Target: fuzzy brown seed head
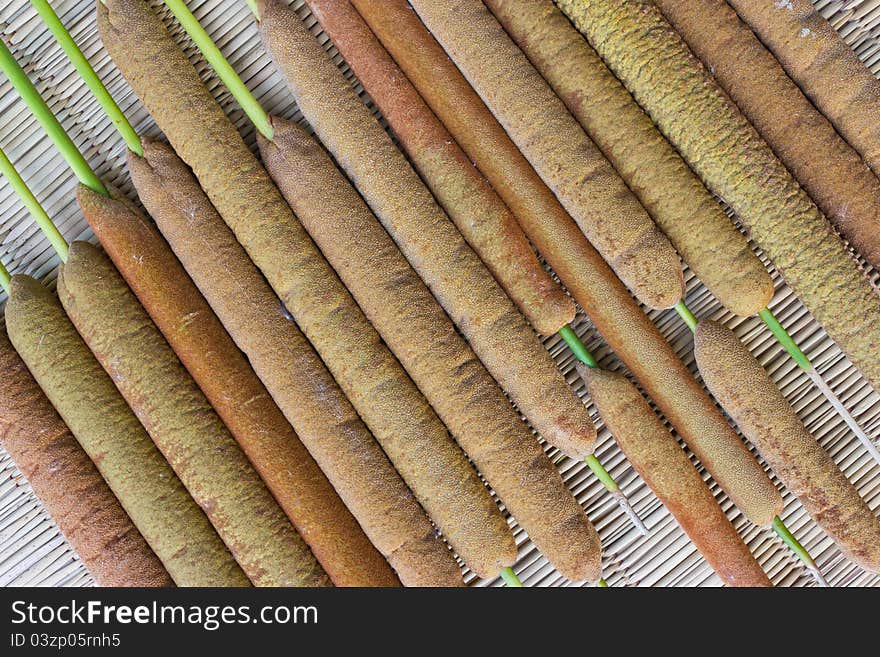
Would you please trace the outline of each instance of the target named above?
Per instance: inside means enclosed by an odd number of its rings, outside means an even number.
[[[857,152],[843,140],[834,127],[812,104],[746,24],[742,22],[725,0],[660,0],[657,4],[713,75],[811,197],[847,240],[872,264],[880,266],[880,181],[865,164]],[[863,97],[852,103],[860,107],[871,106]],[[765,13],[772,16],[780,10],[767,8]],[[871,112],[858,110],[859,117]],[[876,100],[880,107],[880,92]]]
[[[299,218],[391,350],[396,355],[439,416],[426,416],[419,434],[408,437],[405,450],[398,446],[392,454],[396,467],[455,550],[470,567],[483,577],[493,576],[516,560],[515,544],[506,522],[463,452],[450,437],[440,418],[466,449],[479,425],[479,439],[490,440],[485,423],[499,414],[516,415],[500,390],[490,408],[473,408],[490,387],[498,388],[371,212],[319,144],[297,125],[275,118],[273,142],[260,141],[264,161]]]
[[[829,223],[768,146],[687,47],[653,2],[646,0],[558,0],[558,4],[590,42],[711,190],[726,200],[737,213],[753,237],[822,326],[875,387],[880,385],[880,298]]]
[[[287,307],[373,433],[396,437],[403,433],[388,424],[373,389],[383,393],[387,402],[396,398],[397,385],[410,385],[398,366],[390,366],[391,377],[374,365],[385,357],[380,340],[327,263],[298,222],[269,177],[202,82],[198,74],[157,17],[142,0],[111,0],[98,8],[98,28],[107,51],[185,163],[189,165],[216,210]],[[377,509],[365,504],[361,509],[375,512],[372,537],[384,554],[430,535],[434,530],[395,471],[375,441],[358,440],[342,453],[353,452],[377,467],[367,477],[357,477],[351,485],[369,502],[368,490],[382,500]],[[434,562],[425,568],[436,573],[438,584],[461,582],[461,574],[442,540],[435,540]],[[352,353],[364,355],[365,367],[354,367],[349,360]],[[340,345],[339,336],[350,337],[350,341]],[[407,573],[399,572],[405,584]]]
[[[245,456],[108,258],[90,243],[74,242],[59,277],[59,297],[78,330],[113,380],[195,500],[199,503],[248,576],[256,585],[326,586],[329,580]]]
[[[630,289],[645,303],[656,308],[670,308],[681,299],[684,287],[678,255],[593,142],[483,4],[477,0],[415,0],[410,3],[529,161],[596,248]]]
[[[720,323],[703,320],[698,326],[695,339],[695,356],[705,383],[788,488],[823,529],[852,560],[871,572],[880,572],[880,522],[833,460],[804,426],[790,405],[764,369],[733,332]]]
[[[308,4],[387,121],[412,163],[447,214],[499,283],[539,333],[550,336],[575,318],[575,304],[552,279],[540,263],[513,215],[433,113],[348,0],[309,0]]]
[[[356,5],[437,114],[514,211],[530,240],[541,252],[613,350],[619,356],[713,475],[751,519],[763,525],[782,505],[781,496],[716,407],[653,324],[547,188],[405,0],[353,0]],[[759,488],[764,494],[754,498],[747,492]]]
[[[132,522],[100,474],[57,413],[4,334],[0,331],[0,371],[4,371],[4,384],[0,400],[0,441],[96,581],[99,586],[140,587],[173,586],[173,580]]]
[[[405,585],[462,586],[460,569],[441,540],[436,538],[432,527],[421,508],[314,350],[293,322],[281,312],[281,303],[206,197],[190,171],[169,146],[150,141],[144,145],[144,158],[129,157],[133,183],[175,252],[250,362],[331,482],[378,549],[387,557]],[[359,568],[369,567],[370,561],[362,559]],[[237,281],[233,288],[225,284],[228,279]],[[404,558],[417,553],[422,560]],[[167,188],[176,190],[173,196],[166,195]],[[351,551],[357,543],[348,543]]]
[[[588,415],[539,340],[439,206],[403,156],[295,13],[280,2],[271,2],[260,23],[264,42],[291,86],[300,108],[322,141],[347,174],[416,271],[469,342],[477,356],[546,441],[559,447],[565,452],[581,458],[592,451],[596,433]],[[554,409],[548,409],[547,398],[554,399]]]
[[[657,329],[643,313],[634,314],[607,290],[604,295],[600,288],[595,290],[599,300],[605,299],[597,327],[621,359],[627,363],[648,394],[657,402],[661,410],[713,477],[749,519],[759,526],[767,525],[783,508],[782,496],[707,394],[657,333]]]
[[[596,533],[552,465],[495,382],[465,342],[352,186],[348,183],[317,142],[296,125],[275,118],[276,135],[272,142],[260,142],[264,160],[295,211],[392,350],[396,353],[458,441],[536,544],[563,574],[574,579],[591,579],[599,569],[600,553]],[[515,546],[506,541],[496,548],[484,547],[484,568],[493,574],[515,560]],[[444,491],[433,485],[435,502],[454,510],[467,499],[456,502],[446,499]],[[432,458],[447,472],[457,471],[441,454]],[[455,475],[462,482],[454,492],[461,497],[463,485],[470,485],[466,474]],[[422,464],[417,475],[426,478],[433,468]],[[478,506],[462,516],[483,517]],[[317,203],[315,189],[325,190]],[[461,552],[452,533],[449,541]],[[327,223],[328,214],[339,220]],[[489,530],[491,518],[483,520]]]
[[[602,151],[694,272],[721,302],[734,313],[746,316],[755,314],[766,306],[773,294],[773,283],[763,264],[753,253],[745,237],[740,233],[708,191],[592,48],[550,0],[487,0],[486,4]]]
[[[782,64],[788,74],[853,147],[858,151],[876,174],[880,176],[880,82],[841,35],[816,9],[813,3],[803,0],[791,0],[782,4],[777,0],[729,0],[731,4]]]
[[[239,350],[156,228],[138,210],[115,198],[107,198],[81,185],[77,196],[83,214],[135,294],[244,451],[286,514],[333,580],[339,586],[393,585],[396,580],[390,568],[371,544],[255,374],[244,354]],[[167,204],[182,203],[189,188],[166,177],[150,189],[153,210],[167,211]],[[212,285],[240,289],[236,279],[225,274],[211,278]],[[129,164],[137,169],[145,160],[130,153]],[[145,158],[156,153],[156,146],[152,142],[145,145]],[[213,251],[209,255],[226,260],[223,255]],[[143,183],[143,171],[138,170],[137,180]],[[190,203],[188,212],[194,212],[197,206]]]
[[[621,374],[587,367],[578,363],[578,370],[603,420],[635,469],[673,515],[722,580],[729,586],[769,586],[770,582],[720,507],[684,452],[638,390]]]
[[[94,463],[132,520],[177,584],[181,586],[248,586],[249,582],[201,510],[191,497],[82,339],[53,294],[30,276],[17,275],[12,277],[10,297],[5,312],[9,337],[34,377]]]

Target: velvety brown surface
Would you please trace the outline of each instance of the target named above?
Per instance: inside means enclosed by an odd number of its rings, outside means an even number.
[[[422,430],[422,423],[434,414],[391,354],[297,220],[262,166],[257,161],[157,17],[142,0],[110,0],[98,6],[98,28],[106,49],[181,157],[191,167],[209,199],[296,320],[373,434],[388,442]],[[434,530],[377,444],[358,429],[346,434],[349,443],[344,453],[354,453],[357,459],[346,463],[345,472],[371,509],[376,524],[370,535],[405,584],[430,581],[437,585],[463,584],[459,568],[443,541],[433,536]],[[418,550],[419,559],[407,557],[411,550]],[[317,457],[323,468],[327,462]]]
[[[820,324],[875,387],[880,385],[880,298],[827,220],[690,50],[652,2],[637,0],[621,3],[608,0],[559,0],[559,4],[661,129],[713,192],[726,200],[739,216],[756,241]]]
[[[798,499],[810,515],[835,542],[847,556],[870,572],[880,572],[880,522],[830,456],[807,430],[783,395],[757,360],[743,345],[733,332],[720,323],[704,320],[698,325],[695,341],[695,356],[705,383],[787,487]],[[742,377],[731,377],[730,372],[742,372]]]
[[[373,215],[318,144],[296,125],[273,117],[274,141],[259,140],[265,164],[293,209],[373,325],[465,450],[475,429],[483,441],[492,441],[493,431],[484,425],[496,414],[514,410],[498,390],[505,405],[488,410],[475,405],[485,396],[484,385],[498,388]],[[423,423],[423,431],[385,445],[385,449],[406,482],[460,557],[483,578],[493,576],[516,560],[516,545],[504,518],[462,450],[449,435],[441,421]],[[527,431],[517,416],[516,421]]]
[[[74,242],[58,280],[59,299],[82,336],[195,500],[198,502],[253,584],[264,586],[329,586],[328,577],[269,492],[229,432],[109,260],[96,246],[83,242]]]
[[[746,515],[757,524],[768,524],[782,508],[782,497],[711,400],[617,278],[544,185],[455,66],[405,2],[353,0],[358,8],[442,121],[514,211],[529,238],[548,261],[606,341],[626,365],[714,477]]]
[[[731,4],[782,64],[789,75],[820,110],[826,115],[845,138],[862,156],[876,174],[880,176],[880,81],[870,71],[838,33],[816,10],[809,0],[728,0]]]
[[[260,140],[265,162],[304,225],[376,327],[499,497],[547,558],[565,575],[573,579],[597,579],[601,572],[601,550],[597,534],[555,468],[499,388],[358,194],[316,141],[297,125],[274,119],[275,137],[272,143]],[[485,548],[484,561],[494,557],[494,571],[515,561],[515,544],[495,539],[495,552]],[[462,474],[455,474],[463,482],[437,501],[456,509],[462,486],[471,482]],[[479,510],[462,509],[461,516],[480,518]],[[422,463],[419,468],[426,473],[432,470]],[[441,470],[452,470],[447,464]]]
[[[349,0],[309,0],[308,5],[382,113],[409,157],[411,162],[445,211],[503,288],[539,333],[550,336],[575,318],[575,305],[539,262],[515,217],[428,107],[376,38]]]
[[[515,542],[496,504],[463,453],[455,444],[440,421],[424,426],[424,433],[410,435],[391,452],[400,473],[462,558],[483,576],[493,576],[502,568],[512,564],[515,558]],[[303,179],[300,184],[312,198],[320,198],[320,217],[322,221],[329,215],[338,217],[331,207],[330,190],[322,185],[310,185]],[[361,254],[371,271],[388,272],[381,262],[371,262],[368,249]],[[242,386],[246,381],[225,377],[228,385]],[[384,295],[379,295],[379,303],[393,313]],[[391,278],[404,289],[403,279]],[[397,294],[405,298],[405,290],[398,290]],[[221,399],[234,393],[227,391]],[[291,467],[281,463],[274,467]],[[275,367],[288,367],[284,362]],[[229,284],[228,280],[220,279],[221,283]],[[168,270],[161,267],[156,273]],[[366,284],[367,277],[359,279]]]
[[[880,181],[867,166],[856,151],[845,142],[832,125],[812,104],[746,24],[742,22],[725,0],[658,0],[657,5],[722,87],[810,196],[846,239],[874,266],[880,266]],[[855,104],[870,111],[872,104],[860,98]],[[874,106],[880,110],[880,92]],[[772,13],[780,11],[775,7],[766,11]]]
[[[0,395],[0,443],[10,455],[99,586],[116,587],[156,587],[173,586],[173,580],[132,522],[100,474],[57,413],[4,334],[0,331],[0,369],[4,374],[4,383]]]
[[[774,291],[772,279],[743,236],[717,202],[587,42],[550,0],[484,0],[486,4],[609,160],[658,225],[664,231],[683,259],[720,302],[737,315],[754,315],[769,303]]]
[[[236,563],[202,511],[194,501],[73,326],[56,297],[31,277],[17,275],[12,278],[11,292],[5,313],[9,337],[36,380],[112,490],[133,522],[179,586],[248,586],[250,582]]]
[[[579,458],[592,452],[596,430],[582,405],[533,331],[439,206],[403,156],[294,12],[276,1],[261,4],[261,34],[269,52],[290,85],[306,118],[428,287],[466,338],[481,361],[534,427],[550,443]]]
[[[578,371],[584,380],[602,418],[635,469],[672,514],[711,566],[728,586],[771,586],[770,581],[722,510],[685,453],[635,386],[621,374],[587,367],[579,364]]]
[[[239,350],[154,225],[128,203],[104,197],[81,185],[77,197],[84,215],[118,269],[269,488],[274,497],[337,586],[393,585],[396,579],[389,566],[371,544],[256,375],[244,354]],[[172,205],[187,190],[177,190],[167,176],[146,190],[152,192],[154,208],[157,198]],[[214,286],[241,293],[237,280],[224,273],[212,279]]]
[[[594,143],[480,0],[412,0],[411,4],[544,181],[550,187],[590,241],[639,299],[654,308],[668,308],[678,302],[683,294],[683,280],[678,256],[669,242]]]
[[[148,141],[144,145],[144,158],[129,157],[130,170],[139,194],[177,255],[240,348],[247,354],[254,368],[325,473],[374,543],[381,549],[409,585],[441,583],[441,572],[432,575],[424,569],[437,564],[436,553],[421,564],[406,554],[430,555],[429,546],[437,544],[430,523],[351,405],[295,323],[286,316],[281,303],[205,195],[188,168],[166,144]],[[446,559],[448,580],[461,584],[461,576],[453,560]],[[400,528],[413,526],[413,538],[407,539]],[[217,279],[236,280],[236,286],[218,285]],[[176,190],[172,196],[165,193],[168,189]]]

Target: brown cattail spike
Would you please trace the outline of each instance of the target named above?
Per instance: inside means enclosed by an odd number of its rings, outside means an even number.
[[[727,201],[800,299],[874,387],[880,387],[880,297],[833,228],[779,160],[662,15],[654,2],[647,0],[558,0],[558,5],[565,12],[712,191]]]
[[[0,369],[4,374],[3,388],[0,392],[0,442],[10,455],[99,586],[112,587],[152,587],[173,586],[173,580],[132,522],[92,462],[61,419],[4,334],[0,332]]]
[[[876,174],[880,177],[880,82],[828,21],[821,16],[812,2],[805,0],[728,0],[731,4],[782,64],[788,74],[812,101],[831,121],[848,142],[858,151]]]
[[[58,300],[50,291],[28,276],[17,275],[12,278],[11,293],[5,311],[9,337],[36,380],[100,472],[148,543],[179,586],[249,586],[249,580],[236,563],[203,512],[192,498],[71,323]]]
[[[786,486],[798,499],[810,515],[850,558],[870,572],[880,572],[880,521],[831,458],[804,426],[790,405],[761,365],[732,332],[720,323],[703,320],[698,326],[695,338],[695,356],[703,379],[708,387]]]
[[[672,514],[722,580],[730,586],[769,586],[770,582],[724,513],[684,452],[638,390],[622,374],[589,368],[579,363],[577,368],[603,420],[635,469]]]
[[[515,217],[432,112],[348,0],[309,0],[308,4],[387,121],[418,172],[463,236],[537,331],[550,336],[575,318],[575,305],[539,262]]]
[[[442,540],[437,539],[431,523],[307,340],[288,317],[284,307],[212,205],[187,167],[166,144],[144,140],[144,158],[129,155],[129,168],[138,193],[177,255],[238,345],[245,352],[258,375],[368,536],[391,564],[405,585],[462,585],[461,572]],[[357,543],[348,543],[348,550],[354,550]],[[232,279],[236,286],[226,285]]]
[[[410,2],[544,181],[550,187],[590,241],[638,298],[651,307],[668,309],[680,300],[684,290],[681,268],[677,253],[590,138],[480,0],[415,0]]]
[[[875,266],[880,265],[880,181],[861,159],[858,153],[839,136],[834,127],[812,104],[788,76],[778,62],[725,0],[659,0],[657,4],[694,52],[711,71],[714,78],[729,95],[823,212],[860,254]],[[872,105],[861,98],[855,103],[861,107]],[[767,9],[768,13],[777,13],[777,9]],[[880,93],[875,101],[880,108]]]
[[[596,579],[599,575],[601,553],[598,536],[552,464],[488,372],[484,368],[358,194],[316,141],[297,125],[274,118],[275,137],[271,143],[261,139],[260,147],[266,162],[295,211],[379,331],[404,364],[451,431],[508,508],[546,556],[565,575],[573,579]],[[425,478],[432,468],[425,463],[421,477]],[[434,494],[439,502],[446,493],[439,489]],[[515,550],[503,555],[513,563]],[[486,559],[498,554],[486,550]],[[461,495],[460,487],[450,492]]]
[[[768,304],[774,293],[773,281],[743,236],[723,211],[721,207],[602,60],[551,0],[486,0],[486,4],[602,151],[670,240],[687,264],[723,305],[736,314],[747,316],[756,314]]]
[[[262,3],[260,27],[265,45],[290,84],[302,112],[412,265],[470,344],[487,369],[542,436],[568,454],[581,459],[592,452],[596,432],[589,417],[542,344],[439,206],[406,160],[293,10],[274,0]]]
[[[108,259],[99,249],[85,242],[74,242],[58,280],[59,297],[74,324],[195,500],[199,503],[253,584],[267,586],[327,586],[330,581],[201,392]]]
[[[337,586],[390,585],[396,580],[389,566],[373,547],[291,427],[242,354],[154,226],[131,204],[119,197],[108,198],[81,186],[77,195],[80,208],[116,266],[241,447],[277,501]],[[239,288],[236,280],[221,276],[213,280],[216,286]],[[172,197],[182,193],[167,179],[162,192]]]

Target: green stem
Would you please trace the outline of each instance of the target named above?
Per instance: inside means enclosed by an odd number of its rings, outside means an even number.
[[[256,0],[244,0],[245,3],[251,11],[256,19],[259,20],[260,16],[259,17],[259,12]]]
[[[698,324],[698,320],[688,307],[683,299],[681,300],[673,307],[691,331],[695,332]]]
[[[758,313],[761,318],[799,367],[807,373],[814,385],[818,388],[873,458],[880,463],[880,452],[874,442],[865,432],[847,408],[843,404],[815,368],[809,359],[803,352],[769,309],[765,308]]]
[[[619,486],[600,462],[595,455],[591,454],[585,458],[585,462],[597,478],[606,488],[608,490],[612,492],[619,490]]]
[[[271,141],[275,134],[267,114],[217,47],[204,29],[182,0],[164,0],[165,4],[171,11],[210,64],[224,84],[240,105],[260,133],[267,139]]]
[[[799,542],[785,525],[779,516],[775,516],[772,522],[772,528],[786,545],[797,555],[800,560],[810,567],[815,567],[815,562],[803,546]]]
[[[606,588],[609,586],[608,585],[604,578],[600,578],[596,583],[596,587],[601,588]]]
[[[63,262],[67,262],[68,246],[66,241],[7,156],[0,147],[0,172],[7,180],[26,208],[50,242],[52,246]]]
[[[598,368],[598,363],[580,339],[573,330],[570,325],[567,324],[559,330],[559,334],[567,344],[578,359],[589,367],[594,368]],[[617,483],[595,456],[591,454],[585,458],[585,462],[600,482],[612,493],[620,490]]]
[[[105,196],[109,195],[106,189],[51,111],[24,71],[15,59],[4,42],[0,39],[0,67],[57,147],[73,170],[80,182],[96,192]]]
[[[560,329],[558,333],[571,349],[574,354],[578,359],[589,367],[594,368],[598,367],[598,363],[573,330],[571,326],[567,324]]]
[[[809,359],[803,352],[770,310],[769,308],[765,308],[757,313],[779,342],[802,369],[808,372],[813,371],[813,366]]]
[[[143,153],[140,139],[80,49],[47,0],[30,0],[32,4],[78,72],[124,140],[129,150],[142,157]]]
[[[785,525],[779,516],[775,516],[772,522],[772,527],[775,532],[780,538],[794,553],[805,565],[808,570],[815,576],[821,586],[828,586],[825,581],[814,560],[808,552]]]
[[[11,277],[8,271],[4,265],[0,261],[0,286],[8,296],[10,292]]]
[[[500,571],[500,575],[503,580],[508,587],[523,587],[522,583],[514,572],[511,567],[506,567]]]

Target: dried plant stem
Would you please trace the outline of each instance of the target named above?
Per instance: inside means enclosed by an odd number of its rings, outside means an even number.
[[[274,136],[274,131],[269,124],[268,117],[253,95],[213,42],[184,2],[180,0],[163,0],[190,36],[214,69],[220,79],[235,98],[263,136],[271,142]],[[615,498],[630,518],[636,518],[635,513],[611,476],[595,458],[593,463],[589,463],[591,470],[597,474],[612,494],[616,493]],[[578,342],[577,337],[569,327],[564,327],[559,333],[568,343],[572,337]],[[636,525],[640,532],[647,532],[640,520]],[[255,4],[245,0],[257,17]],[[261,129],[260,124],[265,120],[268,130]],[[606,481],[610,481],[613,487],[607,487]],[[581,351],[591,358],[585,348]]]

